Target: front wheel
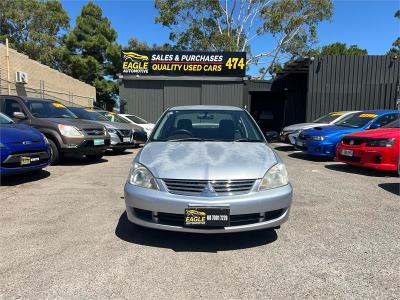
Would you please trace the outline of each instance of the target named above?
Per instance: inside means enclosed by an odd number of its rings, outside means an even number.
[[[91,161],[98,161],[102,159],[103,155],[103,153],[99,153],[101,154],[87,155],[86,154],[86,158]]]
[[[59,162],[60,158],[60,153],[58,148],[56,144],[53,140],[49,139],[48,140],[50,148],[51,155],[50,156],[50,165],[55,165]]]

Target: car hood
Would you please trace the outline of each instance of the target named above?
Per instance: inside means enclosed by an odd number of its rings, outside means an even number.
[[[303,134],[313,136],[331,136],[347,134],[363,130],[363,128],[355,128],[339,126],[332,125],[330,126],[318,126],[311,129],[307,129],[307,130],[303,132]]]
[[[2,124],[0,127],[0,139],[1,143],[5,144],[10,143],[15,143],[27,141],[37,141],[44,142],[44,139],[41,133],[37,130],[31,127],[24,124]]]
[[[153,142],[146,145],[137,157],[136,161],[146,166],[156,178],[180,179],[211,180],[250,179],[262,178],[265,174],[267,170],[278,162],[276,155],[270,147],[264,143],[218,142]]]
[[[330,124],[320,123],[298,123],[300,124],[295,124],[288,126],[283,129],[283,131],[290,131],[303,130],[315,127],[322,126],[327,126]]]
[[[395,137],[399,138],[400,136],[400,129],[398,128],[379,128],[381,129],[368,130],[355,133],[348,135],[351,136],[358,137],[377,138],[395,138]]]
[[[50,121],[54,123],[66,125],[74,126],[80,129],[99,129],[103,126],[92,121],[90,121],[79,119],[58,118],[46,118],[41,120],[46,120]]]

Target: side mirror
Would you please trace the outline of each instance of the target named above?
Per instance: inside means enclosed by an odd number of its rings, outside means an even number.
[[[22,112],[14,112],[13,115],[14,118],[20,120],[24,120],[26,119],[26,115]]]
[[[274,131],[266,131],[264,135],[265,137],[268,142],[273,142],[278,140],[279,136],[278,132]]]
[[[377,129],[381,127],[381,124],[377,123],[374,123],[370,125],[369,128],[370,129]]]

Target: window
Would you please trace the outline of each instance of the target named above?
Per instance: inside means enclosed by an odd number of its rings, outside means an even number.
[[[386,125],[394,121],[399,118],[399,114],[388,114],[381,117],[376,121],[373,123],[380,126],[379,127],[385,126]]]
[[[11,118],[14,118],[14,112],[24,112],[22,108],[22,107],[17,100],[11,99],[6,99],[4,103],[3,110],[4,114]]]

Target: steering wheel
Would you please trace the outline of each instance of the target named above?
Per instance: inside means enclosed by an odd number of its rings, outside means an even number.
[[[173,135],[177,135],[182,134],[189,135],[187,136],[193,137],[193,133],[188,130],[184,129],[179,129],[175,130],[172,134]]]

